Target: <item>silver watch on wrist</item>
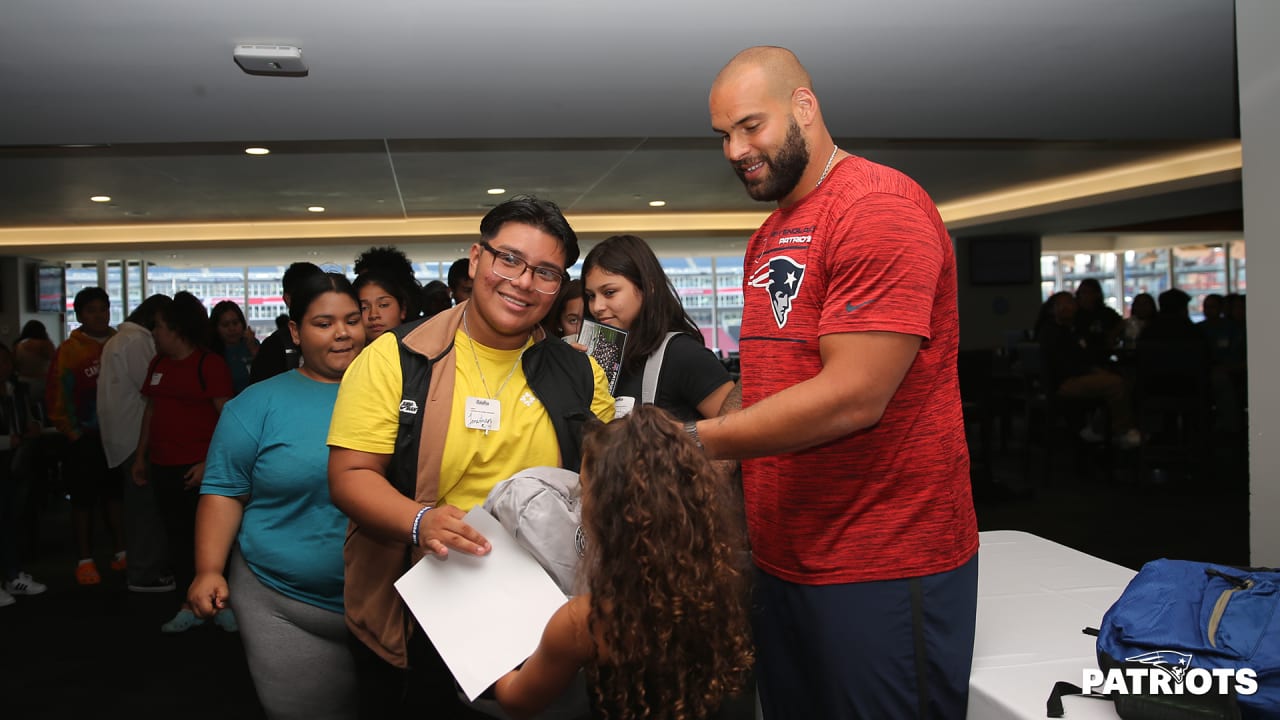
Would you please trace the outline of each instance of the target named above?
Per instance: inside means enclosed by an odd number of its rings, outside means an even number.
[[[703,443],[701,442],[697,427],[697,421],[689,421],[684,424],[684,429],[699,449],[704,449]]]

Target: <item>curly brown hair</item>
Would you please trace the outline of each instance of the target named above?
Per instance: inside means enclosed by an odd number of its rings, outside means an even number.
[[[748,583],[745,534],[729,482],[666,411],[643,404],[626,417],[593,429],[585,440],[581,472],[583,487],[583,524],[588,540],[584,564],[587,589],[591,595],[588,625],[596,643],[596,660],[588,670],[601,712],[611,720],[650,718],[685,720],[707,717],[727,696],[743,691],[752,661],[747,603]]]

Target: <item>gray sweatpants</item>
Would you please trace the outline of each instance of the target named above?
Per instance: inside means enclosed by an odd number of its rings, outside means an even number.
[[[249,669],[260,701],[270,720],[348,720],[357,716],[355,670],[347,643],[347,630],[343,615],[290,598],[262,584],[249,568],[237,547],[231,554],[228,577],[230,604],[236,615]]]

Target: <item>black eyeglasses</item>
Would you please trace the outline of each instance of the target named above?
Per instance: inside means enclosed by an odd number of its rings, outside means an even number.
[[[532,285],[534,290],[541,293],[553,295],[557,293],[564,278],[564,274],[561,270],[540,266],[531,265],[521,257],[512,253],[496,249],[486,241],[480,241],[480,246],[494,257],[492,272],[505,279],[513,281],[520,277],[527,271],[531,271],[533,279]]]

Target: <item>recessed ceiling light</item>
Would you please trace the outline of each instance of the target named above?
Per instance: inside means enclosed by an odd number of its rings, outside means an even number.
[[[310,212],[317,213],[325,212],[325,208],[322,206],[310,206],[306,209]]]
[[[507,192],[505,188],[494,187],[496,188],[491,188],[486,191],[488,195],[501,195]]]
[[[112,198],[106,195],[97,195],[89,197],[92,202],[103,203],[110,202]]]
[[[662,200],[654,200],[647,203],[652,207],[662,207],[666,205],[666,202]]]
[[[270,154],[270,149],[263,147],[250,147],[245,149],[245,153],[250,155],[259,156],[264,156]]]

